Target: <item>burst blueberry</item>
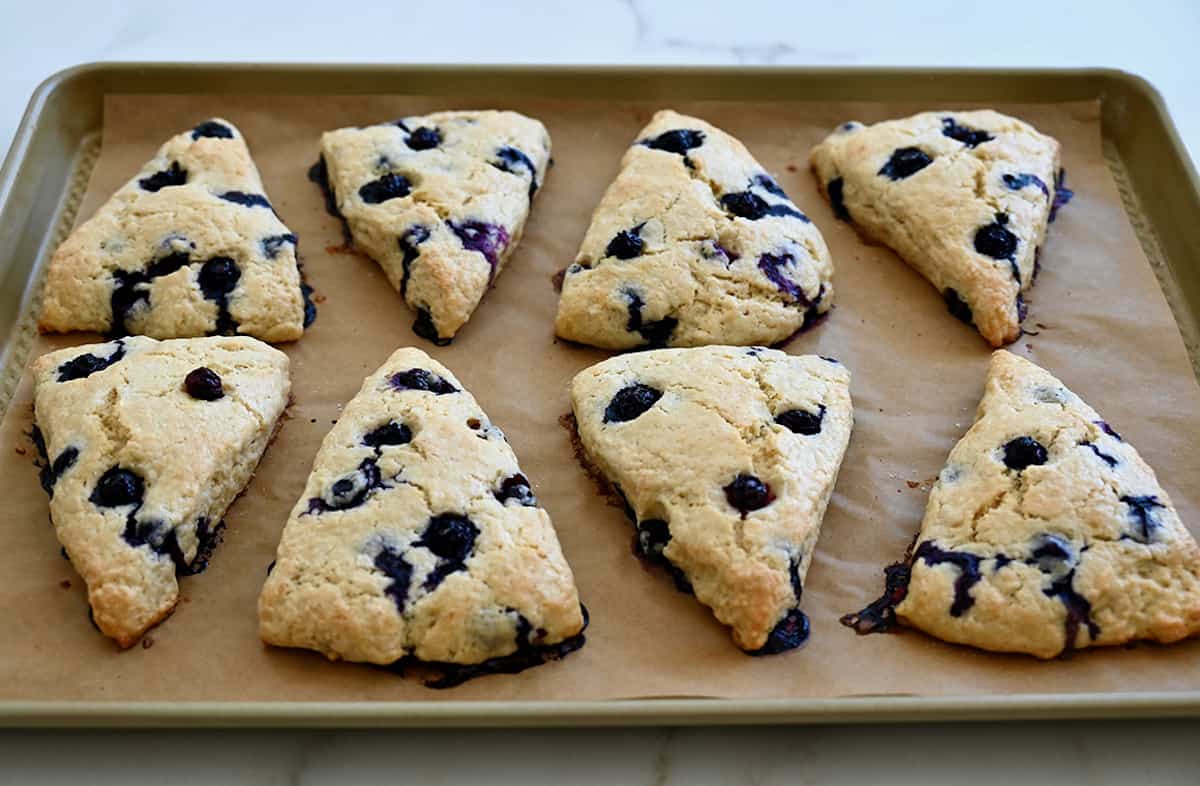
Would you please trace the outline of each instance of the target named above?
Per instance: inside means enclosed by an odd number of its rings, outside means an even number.
[[[144,493],[144,484],[142,478],[134,471],[115,466],[105,472],[98,481],[95,488],[89,498],[91,502],[102,507],[117,507],[128,505],[139,504],[142,500]]]
[[[1046,448],[1031,436],[1020,436],[1010,441],[1003,446],[1003,461],[1008,468],[1019,472],[1030,466],[1043,465],[1048,461],[1048,454]]]
[[[421,151],[436,148],[442,144],[442,136],[439,129],[423,126],[413,129],[404,142],[411,150]]]
[[[218,374],[208,367],[201,366],[188,373],[184,380],[184,388],[190,397],[205,401],[212,401],[220,399],[225,395],[221,378]]]
[[[663,395],[662,391],[648,385],[637,383],[626,386],[619,390],[606,407],[603,422],[608,423],[619,423],[631,421],[639,417],[651,408]]]
[[[390,172],[361,186],[358,193],[361,199],[368,204],[378,204],[392,199],[406,197],[411,193],[411,183],[407,178],[399,174]]]
[[[605,256],[625,260],[631,259],[641,255],[644,248],[644,242],[639,233],[642,225],[638,225],[632,229],[619,231],[608,244],[605,251]]]
[[[649,148],[673,153],[685,156],[689,150],[699,147],[703,144],[705,137],[704,132],[697,130],[677,129],[665,132],[651,139],[642,140],[640,144]]]
[[[188,172],[181,168],[178,162],[172,162],[168,169],[157,172],[138,181],[141,188],[150,192],[157,192],[166,187],[181,186],[187,183]]]
[[[889,159],[879,171],[879,175],[887,177],[892,180],[899,180],[907,178],[920,171],[933,163],[933,159],[921,149],[914,147],[897,148],[891,155]]]
[[[775,417],[775,422],[783,426],[793,433],[807,436],[811,436],[821,433],[823,419],[827,408],[822,404],[816,412],[802,409],[794,409],[783,412]]]
[[[727,485],[723,487],[727,502],[744,516],[748,513],[765,507],[772,502],[775,498],[768,484],[753,475],[746,473],[740,473]]]
[[[439,395],[457,393],[458,389],[441,377],[425,369],[419,368],[412,368],[392,375],[389,379],[389,383],[395,390],[410,390],[427,391]]]
[[[1009,219],[1006,213],[997,213],[993,222],[978,229],[974,237],[974,247],[977,252],[992,258],[1010,260],[1014,258],[1018,243],[1018,237],[1006,227]]]

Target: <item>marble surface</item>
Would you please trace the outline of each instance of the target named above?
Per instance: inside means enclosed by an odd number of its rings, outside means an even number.
[[[1109,66],[1133,71],[1149,79],[1162,93],[1195,160],[1200,152],[1200,97],[1195,88],[1200,66],[1200,2],[1148,0],[1135,4],[1017,0],[984,4],[871,0],[814,4],[747,0],[519,2],[362,3],[229,2],[179,3],[141,0],[106,5],[86,0],[35,3],[0,0],[0,150],[6,150],[30,93],[42,79],[60,68],[95,60],[394,62],[662,63],[832,65]],[[781,728],[390,732],[0,732],[0,784],[161,783],[288,784],[451,783],[537,784],[804,784],[909,783],[1200,784],[1200,723],[1190,721],[785,727]]]

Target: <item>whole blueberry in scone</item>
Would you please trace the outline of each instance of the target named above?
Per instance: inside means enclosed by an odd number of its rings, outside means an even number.
[[[532,118],[508,111],[457,111],[439,113],[361,128],[342,128],[322,135],[320,179],[332,211],[342,217],[355,245],[379,263],[392,285],[417,315],[413,330],[436,344],[448,343],[465,324],[518,245],[536,193],[543,182],[550,162],[550,138],[542,123]]]
[[[928,112],[867,126],[857,123],[842,125],[812,151],[811,162],[820,188],[830,200],[836,217],[852,223],[863,236],[887,245],[939,289],[954,317],[973,324],[994,347],[1006,344],[1018,338],[1026,311],[1023,296],[1034,283],[1037,253],[1055,210],[1072,196],[1064,186],[1057,141],[1021,121],[990,110],[964,112]]]
[[[995,651],[1027,653],[1044,659],[1085,647],[1121,644],[1143,638],[1168,644],[1200,633],[1200,548],[1183,524],[1152,470],[1129,443],[1123,441],[1092,408],[1045,370],[1004,350],[995,352],[975,422],[953,449],[932,491],[920,532],[906,564],[889,567],[886,597],[842,621],[864,633],[887,627],[897,620],[944,640]]]
[[[64,349],[40,356],[31,367],[35,385],[35,442],[42,455],[42,482],[50,496],[50,515],[58,538],[86,585],[96,627],[124,648],[169,615],[179,598],[177,576],[203,571],[222,528],[225,511],[248,483],[288,401],[290,388],[288,356],[249,336],[159,340],[134,335],[112,342]]]
[[[116,336],[140,334],[158,338],[243,334],[274,342],[298,340],[311,318],[296,255],[296,237],[273,210],[243,137],[230,122],[213,118],[168,140],[148,163],[60,245],[50,260],[39,327],[43,332],[97,331]]]
[[[556,332],[561,338],[610,349],[721,344],[775,344],[788,338],[831,308],[833,265],[820,232],[737,139],[700,119],[665,110],[655,114],[622,159],[620,172],[602,197],[573,264],[565,271],[556,320]]]
[[[581,371],[572,382],[572,404],[582,444],[590,458],[623,497],[636,527],[635,548],[647,561],[664,567],[681,590],[693,592],[731,630],[735,645],[754,654],[772,654],[799,646],[808,635],[808,621],[800,609],[802,587],[851,431],[853,416],[846,368],[815,356],[794,357],[777,350],[713,346],[701,348],[654,350],[615,357]]]
[[[510,672],[564,655],[582,645],[586,621],[572,575],[547,512],[541,507],[508,442],[451,372],[416,348],[403,348],[366,379],[320,447],[303,493],[284,528],[275,563],[259,598],[260,636],[268,644],[317,650],[328,657],[391,666],[424,664],[442,672],[438,687],[490,672]]]

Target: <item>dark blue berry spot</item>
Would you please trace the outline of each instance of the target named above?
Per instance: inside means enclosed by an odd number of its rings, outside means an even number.
[[[810,305],[810,301],[801,286],[793,281],[783,272],[783,268],[796,267],[796,259],[791,253],[771,254],[765,253],[759,257],[758,268],[781,292],[787,295],[796,303],[806,306]]]
[[[510,500],[516,501],[520,506],[537,507],[537,500],[528,480],[523,474],[517,473],[504,479],[499,488],[494,493],[495,498],[502,504],[506,504]]]
[[[1162,525],[1155,510],[1165,507],[1155,495],[1141,495],[1139,496],[1122,496],[1119,500],[1128,506],[1129,514],[1134,524],[1131,536],[1133,540],[1143,544],[1148,543],[1152,540],[1156,531]]]
[[[1055,192],[1048,219],[1051,223],[1055,220],[1058,210],[1067,204],[1074,197],[1074,192],[1065,186],[1065,169],[1060,169],[1056,176]]]
[[[412,225],[398,238],[398,244],[403,256],[403,270],[400,291],[401,295],[405,296],[411,273],[411,266],[420,254],[419,246],[425,242],[430,236],[429,228],[423,225]]]
[[[204,263],[198,275],[198,279],[202,292],[207,299],[218,300],[225,297],[235,289],[240,278],[240,269],[234,261],[227,257],[214,257]]]
[[[769,635],[766,642],[761,648],[747,652],[753,656],[758,656],[779,654],[799,647],[808,639],[810,631],[810,624],[806,615],[797,608],[788,611],[782,619],[778,622]]]
[[[808,436],[819,434],[822,428],[823,418],[826,412],[826,407],[822,404],[816,412],[800,409],[794,409],[783,412],[775,417],[775,422],[783,426],[793,433]]]
[[[284,234],[269,236],[262,239],[261,246],[264,255],[269,259],[275,259],[284,245],[289,244],[295,246],[299,240],[295,234]]]
[[[1096,444],[1092,442],[1085,441],[1078,444],[1081,446],[1090,449],[1096,456],[1110,467],[1115,467],[1119,462],[1115,457],[1102,451]]]
[[[377,179],[369,182],[359,188],[359,197],[368,204],[378,204],[391,199],[406,197],[411,193],[411,182],[402,175],[390,172]]]
[[[752,183],[771,194],[784,199],[788,199],[788,195],[769,174],[763,173],[755,176],[752,180]]]
[[[605,251],[605,256],[625,260],[631,259],[641,255],[644,248],[644,242],[639,234],[642,224],[631,229],[619,231],[608,244]]]
[[[1050,195],[1048,185],[1036,175],[1029,173],[1020,173],[1018,174],[1004,174],[1002,177],[1004,183],[1011,190],[1018,191],[1032,185],[1036,185],[1048,199]]]
[[[887,632],[898,624],[894,608],[906,598],[911,576],[911,566],[907,561],[885,566],[885,589],[883,594],[877,599],[860,611],[842,616],[839,621],[844,625],[851,628],[859,635]]]
[[[185,251],[177,251],[156,259],[148,265],[145,271],[146,277],[150,279],[169,275],[190,264],[190,254]]]
[[[112,365],[122,359],[125,353],[123,343],[118,340],[116,350],[107,357],[99,357],[90,353],[85,353],[69,360],[60,365],[57,370],[58,375],[57,379],[59,383],[85,378]]]
[[[652,407],[662,396],[662,391],[647,385],[636,383],[624,387],[617,392],[605,409],[603,423],[617,423],[626,422],[636,419]]]
[[[925,541],[919,545],[913,555],[914,561],[921,560],[932,567],[944,563],[954,565],[960,572],[955,581],[955,597],[949,612],[954,617],[962,616],[975,603],[970,591],[981,578],[980,567],[980,557],[969,553],[942,549],[933,541]]]
[[[92,503],[101,507],[118,507],[126,505],[140,504],[144,494],[144,486],[142,478],[133,471],[114,466],[105,472],[101,477],[89,498]]]
[[[536,167],[530,158],[520,149],[510,146],[505,146],[498,149],[496,153],[497,157],[496,161],[491,162],[492,166],[509,173],[518,174],[523,170],[529,174],[531,179],[528,194],[531,201],[538,188]]]
[[[972,312],[969,306],[954,288],[947,288],[943,293],[943,297],[951,314],[961,321],[967,324],[972,324],[973,320]]]
[[[303,280],[303,273],[302,276],[300,290],[304,306],[303,327],[307,329],[315,321],[317,314],[317,309],[312,297],[314,289]]]
[[[1018,237],[1005,227],[1008,221],[1008,216],[1003,213],[998,213],[993,222],[978,229],[974,237],[974,247],[977,252],[995,259],[1001,259],[1010,260],[1014,258],[1018,243]]]
[[[1120,434],[1113,429],[1108,423],[1102,420],[1098,420],[1093,422],[1106,434],[1119,441],[1124,441]]]
[[[423,587],[428,590],[435,589],[448,574],[465,569],[465,561],[472,552],[480,530],[468,517],[454,513],[446,513],[431,517],[420,539],[413,546],[426,548],[439,558],[439,562],[426,578]]]
[[[436,346],[448,346],[452,341],[452,337],[444,337],[440,335],[434,322],[430,311],[424,307],[417,307],[417,316],[412,326],[413,332],[418,336],[430,341]]]
[[[156,192],[166,187],[181,186],[187,182],[187,171],[181,168],[178,162],[172,162],[167,170],[157,172],[139,180],[139,186],[143,189],[150,192]]]
[[[362,505],[376,489],[385,488],[375,457],[363,460],[355,471],[341,477],[332,483],[322,496],[310,499],[307,513],[315,513],[344,510]]]
[[[374,566],[391,580],[383,592],[393,600],[399,612],[403,613],[407,602],[412,579],[413,567],[406,561],[401,553],[389,547],[384,547],[374,558]]]
[[[367,446],[378,449],[387,446],[397,446],[409,443],[412,438],[411,430],[405,425],[392,420],[364,435],[362,443]]]
[[[412,130],[406,140],[406,144],[410,149],[419,151],[437,148],[442,142],[442,137],[440,131],[436,128],[422,126]]]
[[[699,147],[703,144],[705,137],[703,131],[695,130],[678,129],[665,132],[651,139],[642,140],[639,144],[654,149],[686,156],[687,151]]]
[[[667,315],[661,319],[652,321],[644,321],[642,313],[645,303],[638,293],[630,289],[626,289],[624,293],[628,301],[627,309],[628,313],[626,331],[639,333],[646,341],[645,348],[661,348],[666,346],[678,322],[676,318]]]
[[[768,485],[753,475],[746,473],[740,473],[729,484],[723,487],[726,498],[730,505],[739,511],[743,517],[749,512],[763,508],[772,502],[775,498]]]
[[[264,207],[272,210],[271,205],[265,195],[259,194],[253,194],[235,190],[218,194],[218,197],[223,200],[247,207]]]
[[[894,181],[907,178],[932,164],[933,160],[928,154],[916,147],[905,147],[896,149],[882,168],[878,172],[880,176],[885,176]]]
[[[752,192],[748,191],[726,193],[720,197],[719,202],[724,210],[735,216],[751,220],[759,220],[768,216],[779,217],[792,217],[797,218],[805,222],[810,222],[807,217],[790,205],[781,203],[771,204]]]
[[[1008,468],[1019,472],[1030,466],[1046,464],[1048,457],[1046,448],[1030,436],[1021,436],[1010,441],[1003,446],[1004,457],[1003,461]]]
[[[395,390],[410,390],[427,391],[439,395],[455,393],[460,391],[440,376],[421,368],[415,368],[393,374],[388,382]]]
[[[494,276],[500,255],[508,245],[510,237],[504,226],[478,221],[465,221],[457,223],[447,220],[447,225],[460,240],[465,249],[481,253],[488,262],[491,268],[489,281]]]
[[[957,124],[952,117],[942,118],[942,134],[972,148],[994,139],[988,132]]]
[[[188,373],[184,380],[184,388],[189,396],[200,400],[209,401],[218,400],[224,396],[223,384],[220,376],[208,367],[201,366]]]
[[[842,177],[838,177],[828,182],[826,187],[834,214],[836,219],[851,223],[852,219],[849,212],[844,203],[844,181]]]
[[[202,137],[217,138],[233,138],[233,131],[227,126],[213,120],[207,120],[197,125],[192,131],[191,136],[194,141]]]

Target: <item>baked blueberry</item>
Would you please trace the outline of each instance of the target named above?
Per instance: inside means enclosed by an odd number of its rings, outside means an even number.
[[[225,396],[221,377],[209,367],[201,366],[188,373],[184,380],[184,388],[190,397],[201,400],[208,401],[217,400]]]
[[[959,572],[954,584],[955,596],[949,611],[952,616],[957,617],[961,616],[974,605],[974,599],[969,592],[981,578],[980,565],[981,557],[967,552],[942,549],[933,541],[923,541],[913,553],[913,562],[920,560],[931,566],[942,564],[950,564],[957,568]]]
[[[819,434],[826,411],[826,407],[822,403],[816,412],[802,409],[794,409],[783,412],[775,417],[775,422],[783,426],[793,433],[808,436]]]
[[[836,219],[847,222],[852,222],[852,219],[844,201],[844,180],[841,176],[828,181],[826,188],[834,214]]]
[[[660,150],[686,156],[687,151],[699,147],[703,144],[705,137],[704,133],[698,130],[674,129],[663,133],[651,139],[643,139],[639,144],[656,150]]]
[[[406,145],[412,150],[421,151],[436,148],[442,144],[442,137],[439,129],[422,126],[411,131],[405,141]]]
[[[166,187],[181,186],[187,183],[187,171],[181,168],[178,162],[172,162],[167,170],[160,171],[139,180],[139,185],[144,191],[157,192]]]
[[[1106,421],[1101,420],[1092,421],[1105,433],[1118,441],[1124,441],[1120,434],[1113,429]]]
[[[117,347],[115,351],[106,357],[100,357],[90,353],[85,353],[75,357],[61,364],[57,369],[57,379],[59,383],[85,378],[112,365],[122,359],[125,354],[123,342],[117,341]]]
[[[877,174],[887,177],[892,180],[899,180],[907,178],[933,163],[933,159],[921,149],[914,147],[903,147],[895,150]]]
[[[191,139],[196,140],[202,137],[217,138],[233,138],[233,132],[228,126],[213,120],[207,120],[197,125],[191,132]]]
[[[241,272],[238,266],[231,258],[220,256],[206,261],[201,267],[198,277],[199,284],[204,295],[208,299],[221,301],[235,289],[241,276]]]
[[[1110,467],[1115,467],[1119,462],[1115,457],[1102,451],[1094,442],[1084,441],[1079,443],[1080,446],[1085,447],[1092,451],[1096,456]]]
[[[628,314],[626,330],[640,334],[646,341],[645,348],[661,348],[666,346],[679,321],[675,317],[666,316],[658,320],[644,321],[642,312],[645,304],[640,295],[632,289],[627,289],[623,292],[628,300],[627,308]]]
[[[763,508],[772,502],[775,498],[768,484],[753,475],[746,473],[740,473],[729,484],[723,487],[727,502],[744,516],[749,512]]]
[[[1065,186],[1065,169],[1060,168],[1056,176],[1055,192],[1050,211],[1048,221],[1053,222],[1056,218],[1058,210],[1067,204],[1074,197],[1074,192]]]
[[[536,167],[531,159],[521,150],[512,146],[503,146],[496,151],[497,160],[490,163],[495,167],[503,171],[518,174],[523,170],[529,174],[531,179],[528,193],[531,201],[539,186]]]
[[[459,392],[457,388],[441,377],[425,369],[419,368],[412,368],[392,375],[389,379],[389,383],[395,390],[410,390],[427,391],[439,395],[455,393]]]
[[[500,253],[506,248],[510,240],[507,230],[502,226],[486,222],[470,220],[456,223],[447,219],[447,225],[460,240],[464,248],[481,253],[486,259],[491,267],[490,276],[494,277]]]
[[[1068,568],[1076,562],[1077,556],[1075,548],[1069,541],[1058,535],[1046,533],[1039,536],[1034,543],[1029,564],[1037,566],[1042,572],[1051,574],[1061,572],[1064,566]]]
[[[955,122],[953,118],[947,117],[942,119],[942,135],[954,139],[972,148],[991,140],[995,138],[985,131],[968,127]]]
[[[643,254],[644,242],[639,234],[642,225],[638,225],[632,229],[619,231],[608,244],[605,251],[605,256],[625,260],[634,258]]]
[[[391,580],[383,592],[393,600],[399,612],[404,613],[406,606],[412,581],[413,567],[405,559],[402,553],[386,545],[375,557],[373,561],[374,566]]]
[[[297,244],[298,240],[297,235],[290,233],[274,235],[263,238],[261,242],[261,247],[264,255],[269,259],[275,259],[278,255],[283,246],[289,244],[293,246]]]
[[[636,419],[652,407],[662,396],[662,391],[650,386],[639,383],[635,383],[624,387],[617,392],[605,409],[604,423],[617,423],[626,422]]]
[[[218,197],[224,200],[247,207],[263,207],[273,209],[265,195],[242,192],[242,191],[233,190],[219,194]]]
[[[783,199],[788,199],[788,195],[769,174],[762,173],[755,176],[752,181],[752,184],[758,186],[767,192]]]
[[[411,274],[411,266],[420,254],[419,246],[425,242],[430,236],[429,228],[423,225],[412,225],[398,239],[399,247],[403,255],[402,262],[402,276],[400,290],[402,296],[406,294],[407,287]]]
[[[417,310],[417,316],[412,326],[413,332],[418,336],[427,340],[438,346],[448,346],[452,341],[452,337],[441,337],[433,321],[432,313],[426,308],[420,306]]]
[[[190,254],[185,251],[176,251],[153,260],[145,269],[145,276],[150,279],[169,275],[190,264]]]
[[[409,443],[412,439],[412,432],[407,426],[393,420],[384,424],[363,436],[362,443],[367,446],[378,449],[387,446],[397,446]]]
[[[748,654],[755,656],[779,654],[799,647],[808,639],[810,632],[810,624],[806,615],[797,608],[789,611],[776,625],[769,635],[766,644],[758,650],[749,651]]]
[[[993,222],[977,229],[974,238],[974,248],[979,253],[995,259],[1013,260],[1018,244],[1018,237],[1004,226],[1009,222],[1007,214],[997,213]]]
[[[411,183],[407,178],[399,174],[388,172],[382,176],[361,186],[358,193],[361,199],[368,204],[378,204],[392,199],[406,197],[411,193]]]
[[[495,498],[502,504],[506,504],[510,500],[516,501],[520,505],[530,507],[537,507],[537,500],[527,478],[522,473],[516,473],[505,478],[498,489],[494,493]]]
[[[973,324],[973,316],[969,305],[962,299],[957,291],[953,288],[947,288],[943,293],[943,298],[950,312],[954,317],[967,324]]]
[[[466,516],[454,513],[443,513],[430,518],[421,538],[413,544],[426,548],[441,559],[461,564],[470,556],[479,533],[478,527]]]
[[[1004,174],[1002,177],[1003,181],[1008,188],[1012,190],[1018,191],[1032,185],[1037,186],[1048,199],[1049,195],[1049,189],[1046,183],[1039,176],[1029,173],[1020,173],[1018,174]]]
[[[1155,510],[1165,507],[1156,495],[1139,495],[1135,496],[1125,495],[1119,500],[1127,505],[1129,515],[1134,524],[1131,538],[1140,543],[1148,543],[1153,540],[1156,530],[1162,525]]]
[[[771,204],[752,192],[748,191],[726,193],[721,196],[718,201],[723,209],[732,215],[754,221],[762,219],[768,216],[779,217],[794,217],[806,222],[810,221],[805,215],[789,205],[781,203]]]
[[[373,457],[363,460],[355,471],[342,476],[332,483],[321,497],[309,500],[308,513],[312,513],[345,510],[356,507],[364,503],[374,490],[384,487],[380,470]]]
[[[1045,464],[1049,458],[1046,448],[1031,436],[1021,436],[1009,441],[1003,447],[1003,461],[1008,468],[1019,472],[1030,466],[1041,465]]]
[[[136,504],[140,505],[144,494],[144,484],[141,476],[130,470],[115,466],[107,470],[101,477],[89,498],[92,503],[102,507],[117,507]]]
[[[759,270],[783,293],[789,296],[794,302],[805,306],[810,305],[809,299],[801,286],[793,281],[782,272],[781,268],[794,268],[798,266],[793,254],[789,252],[782,252],[778,254],[763,253],[760,257],[758,263]]]

